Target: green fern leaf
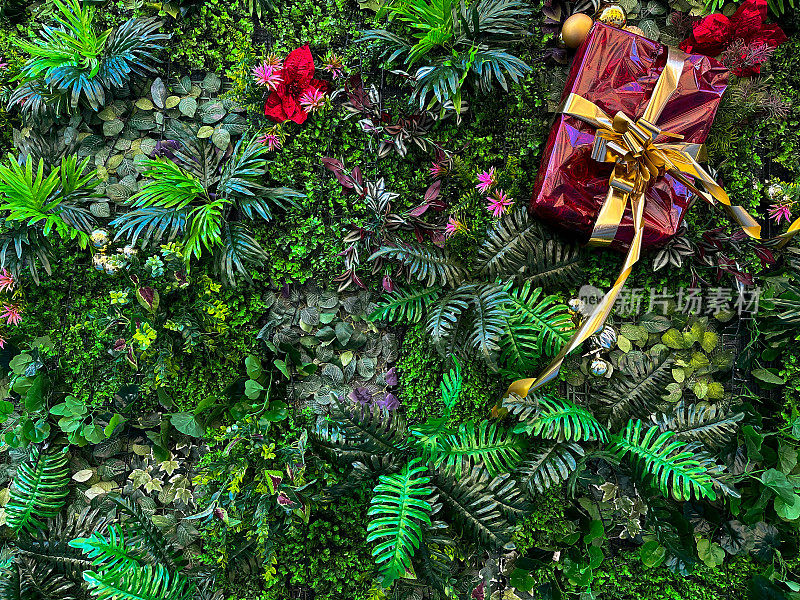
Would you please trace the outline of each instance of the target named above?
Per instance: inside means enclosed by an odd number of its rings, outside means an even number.
[[[521,206],[508,213],[494,224],[487,232],[487,237],[479,249],[476,266],[479,272],[491,280],[498,278],[518,278],[528,263],[528,258],[536,245],[542,243],[539,224],[529,218],[527,207]]]
[[[415,549],[419,548],[422,538],[421,524],[430,525],[431,504],[426,500],[433,490],[424,486],[431,481],[429,477],[418,475],[427,469],[423,466],[417,466],[420,459],[412,459],[399,474],[381,476],[371,501],[368,516],[374,517],[367,526],[367,542],[380,541],[371,552],[380,566],[383,587],[388,587],[410,568]]]
[[[663,397],[666,392],[666,385],[673,381],[671,371],[673,361],[666,352],[657,359],[638,351],[627,353],[620,361],[620,368],[616,370],[609,383],[597,396],[602,408],[598,412],[606,417],[608,426],[614,430],[631,418],[644,418],[663,403]]]
[[[460,364],[457,358],[453,355],[452,359],[454,363],[455,367],[445,374],[440,385],[440,389],[442,400],[448,414],[455,406],[459,398],[463,384]]]
[[[453,519],[456,530],[467,539],[478,539],[493,548],[513,549],[514,545],[511,540],[515,530],[513,523],[508,517],[492,492],[493,484],[484,468],[476,468],[469,476],[459,477],[449,470],[440,470],[433,476],[433,483],[439,499]]]
[[[535,247],[526,269],[527,280],[533,285],[549,287],[555,287],[560,286],[565,287],[582,280],[583,276],[582,260],[583,260],[582,250],[579,246],[566,244],[556,239],[550,239]]]
[[[193,593],[193,586],[179,574],[170,574],[162,565],[148,565],[137,568],[105,570],[99,572],[91,571],[86,571],[83,576],[93,597],[99,600],[191,600]]]
[[[436,284],[447,285],[453,287],[463,281],[466,272],[461,264],[443,250],[436,247],[426,247],[416,244],[404,244],[403,246],[393,247],[383,247],[371,255],[368,260],[372,261],[380,257],[384,257],[397,260],[409,269],[410,275],[420,281],[425,282],[428,287]]]
[[[67,449],[42,451],[32,445],[28,459],[19,466],[16,476],[11,486],[9,501],[6,507],[6,518],[8,526],[17,531],[24,528],[30,531],[45,527],[44,519],[55,517],[64,505],[68,494],[69,472],[67,466]]]
[[[443,295],[434,308],[430,310],[426,326],[429,334],[434,344],[441,352],[446,343],[452,340],[460,321],[468,310],[470,302],[475,293],[475,284],[465,284]]]
[[[686,405],[681,400],[670,414],[653,415],[652,419],[662,432],[671,431],[675,434],[675,438],[680,441],[689,442],[699,441],[709,448],[719,448],[724,446],[736,436],[738,429],[737,422],[744,418],[744,413],[734,413],[718,405],[706,404],[690,404]]]
[[[621,459],[630,454],[635,466],[652,475],[665,497],[671,496],[678,501],[691,500],[693,495],[698,499],[703,497],[713,500],[717,497],[713,487],[713,481],[703,463],[696,459],[692,450],[693,446],[679,441],[669,441],[675,434],[670,431],[660,433],[658,425],[649,427],[642,438],[642,422],[638,419],[629,421],[624,430],[612,439],[611,450]]]
[[[513,470],[521,458],[522,451],[525,447],[525,438],[499,428],[496,423],[485,420],[476,425],[472,422],[462,423],[457,434],[444,441],[436,467],[444,466],[460,477],[463,471],[471,471],[475,466],[484,465],[491,477]]]
[[[108,528],[108,539],[98,533],[93,533],[87,538],[77,538],[69,542],[70,546],[81,550],[88,558],[93,559],[92,567],[100,567],[103,571],[118,568],[133,568],[141,565],[136,553],[132,551],[130,547],[125,545],[124,535],[119,527],[113,525]]]
[[[524,431],[544,438],[562,441],[579,441],[598,440],[604,443],[608,438],[608,433],[604,426],[596,420],[589,411],[566,400],[539,393],[534,393],[534,399],[540,404],[540,409],[536,415],[523,421],[516,426],[514,431],[518,433]],[[511,404],[512,409],[520,405]]]
[[[472,300],[473,309],[470,314],[472,318],[471,327],[468,339],[471,346],[476,349],[483,358],[491,363],[493,362],[495,353],[501,349],[499,343],[502,336],[506,314],[504,308],[505,304],[509,297],[505,289],[493,284],[487,284],[478,288]]]
[[[399,288],[392,292],[389,292],[368,318],[372,321],[380,320],[394,322],[408,322],[412,323],[419,322],[427,308],[440,297],[441,291],[438,287],[417,288],[411,287],[405,290]]]
[[[518,468],[515,474],[526,487],[531,495],[538,493],[543,494],[548,489],[564,482],[577,467],[577,462],[584,454],[582,448],[575,443],[567,442],[556,442],[541,446],[532,454],[532,458],[523,462]]]

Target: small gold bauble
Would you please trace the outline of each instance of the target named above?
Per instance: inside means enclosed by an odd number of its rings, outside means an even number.
[[[562,27],[561,36],[566,46],[573,49],[577,48],[585,40],[592,25],[593,21],[591,17],[583,13],[576,13],[569,17],[564,23]]]
[[[623,29],[626,31],[631,32],[635,34],[643,37],[647,37],[644,31],[638,27],[634,26],[627,26]]]
[[[606,3],[601,5],[595,17],[599,21],[607,25],[619,28],[624,28],[627,23],[627,16],[624,9],[619,4],[613,3]]]

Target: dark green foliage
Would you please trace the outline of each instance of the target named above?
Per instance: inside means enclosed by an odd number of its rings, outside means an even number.
[[[526,206],[511,211],[487,230],[487,237],[479,248],[476,266],[479,272],[492,280],[499,277],[504,278],[513,278],[521,276],[527,268],[529,260],[537,244],[542,242],[542,229],[539,223],[529,218]]]
[[[582,252],[579,246],[565,244],[555,239],[549,239],[534,247],[533,256],[529,262],[527,279],[533,284],[541,286],[553,286],[560,284],[579,281],[583,275],[582,258]]]
[[[461,264],[442,249],[435,247],[428,247],[417,244],[406,244],[400,247],[383,247],[371,255],[368,260],[373,260],[379,257],[393,258],[397,260],[408,269],[411,276],[429,286],[438,285],[454,287],[460,283],[465,278],[465,271]]]
[[[505,319],[503,307],[508,297],[506,290],[492,284],[485,284],[476,290],[473,298],[471,315],[472,323],[468,336],[468,342],[484,359],[491,362],[495,354],[500,348],[499,343],[504,329]]]
[[[737,423],[743,419],[744,413],[735,413],[722,406],[713,404],[686,404],[682,401],[676,405],[671,413],[654,415],[653,419],[662,432],[669,431],[674,433],[676,439],[686,442],[701,442],[709,448],[719,448],[724,446],[736,436],[738,429]]]
[[[493,485],[492,480],[483,469],[478,468],[466,476],[458,476],[447,470],[439,472],[431,482],[438,495],[438,499],[452,516],[457,528],[462,535],[480,539],[483,543],[496,548],[512,548],[511,538],[513,531],[513,525],[500,503],[492,494]]]
[[[6,507],[8,526],[18,531],[24,528],[30,531],[45,527],[45,520],[56,516],[64,505],[68,492],[69,472],[67,466],[67,448],[41,450],[35,446],[31,446],[29,457],[20,465],[10,490],[9,502]]]
[[[53,568],[28,559],[23,558],[5,569],[0,569],[0,599],[5,600],[78,600],[82,595],[79,587],[74,583],[57,574]]]
[[[577,467],[577,462],[584,454],[583,449],[577,444],[570,442],[545,442],[530,451],[531,458],[521,463],[515,473],[531,495],[544,493],[549,488],[563,483]]]
[[[427,469],[419,464],[419,459],[414,459],[407,464],[399,474],[379,476],[380,483],[375,487],[368,515],[374,517],[367,526],[367,542],[374,542],[380,540],[373,551],[377,563],[381,565],[382,585],[387,588],[399,577],[403,575],[411,566],[411,558],[421,542],[422,534],[422,525],[431,523],[430,516],[431,506],[426,498],[431,494],[431,489],[425,486],[431,478],[419,475]]]
[[[459,329],[459,326],[464,318],[465,313],[469,311],[469,307],[476,295],[476,286],[472,284],[467,284],[458,287],[444,294],[438,301],[433,308],[429,308],[427,324],[427,330],[433,342],[441,352],[445,353]]]
[[[421,320],[427,308],[439,298],[441,291],[435,287],[420,288],[410,287],[406,289],[398,289],[387,294],[377,308],[370,316],[370,320],[381,320],[396,321],[417,322]]]
[[[663,396],[667,393],[666,385],[672,382],[671,370],[673,362],[669,354],[663,352],[658,359],[648,355],[642,355],[642,361],[627,361],[627,371],[617,370],[606,388],[599,392],[598,397],[602,412],[606,417],[609,427],[613,429],[620,426],[630,418],[644,418],[663,402]]]
[[[612,439],[612,449],[620,459],[630,454],[635,465],[644,472],[653,476],[656,483],[665,496],[671,496],[678,500],[689,500],[693,497],[698,498],[704,497],[713,500],[716,496],[711,478],[707,472],[707,467],[695,457],[692,446],[678,441],[669,441],[675,435],[670,431],[659,433],[658,426],[652,426],[647,429],[642,438],[642,422],[638,420],[631,420],[623,431]]]

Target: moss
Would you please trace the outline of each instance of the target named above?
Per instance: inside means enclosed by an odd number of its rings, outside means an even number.
[[[523,557],[529,549],[556,550],[561,546],[564,538],[575,531],[575,524],[566,516],[566,510],[570,505],[564,502],[563,492],[562,488],[550,488],[545,494],[537,495],[532,503],[531,512],[527,514],[521,522],[512,540],[516,547],[516,551]]]

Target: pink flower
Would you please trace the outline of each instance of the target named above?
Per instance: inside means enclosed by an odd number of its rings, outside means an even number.
[[[15,283],[13,277],[6,269],[2,269],[0,273],[0,292],[9,291],[13,288]]]
[[[784,201],[771,205],[768,211],[769,216],[776,224],[780,224],[782,219],[785,219],[787,222],[791,220],[792,212],[791,214],[792,201]]]
[[[257,142],[266,145],[269,151],[279,150],[282,146],[282,144],[279,135],[273,132],[267,132],[261,136],[256,139]]]
[[[2,336],[2,334],[0,334],[0,349],[4,349],[5,347],[6,341],[7,341],[5,337]]]
[[[430,169],[430,173],[431,177],[435,179],[447,175],[448,171],[447,167],[443,163],[437,162],[432,162]]]
[[[464,225],[454,217],[451,215],[449,218],[445,228],[445,237],[447,238],[452,237],[456,233],[464,229],[465,229]]]
[[[306,90],[300,97],[299,101],[301,106],[306,112],[311,113],[319,109],[324,105],[326,96],[324,92],[321,89],[312,87]]]
[[[491,195],[487,197],[487,210],[491,213],[494,218],[497,218],[504,214],[513,204],[513,199],[509,197],[507,193],[500,189],[496,189]]]
[[[257,65],[253,70],[253,73],[255,80],[258,85],[266,87],[272,91],[276,90],[279,84],[283,81],[281,73],[281,67],[279,62],[277,66],[266,60],[261,65]]]
[[[491,188],[497,184],[496,174],[493,166],[488,172],[484,171],[478,174],[478,179],[479,183],[475,187],[482,193],[487,193]]]
[[[0,315],[0,319],[6,319],[6,323],[10,325],[18,325],[22,319],[21,310],[19,306],[11,304],[3,304],[3,311]]]
[[[343,59],[335,53],[330,53],[326,56],[323,68],[326,72],[331,73],[333,79],[335,80],[343,75],[344,71]]]

